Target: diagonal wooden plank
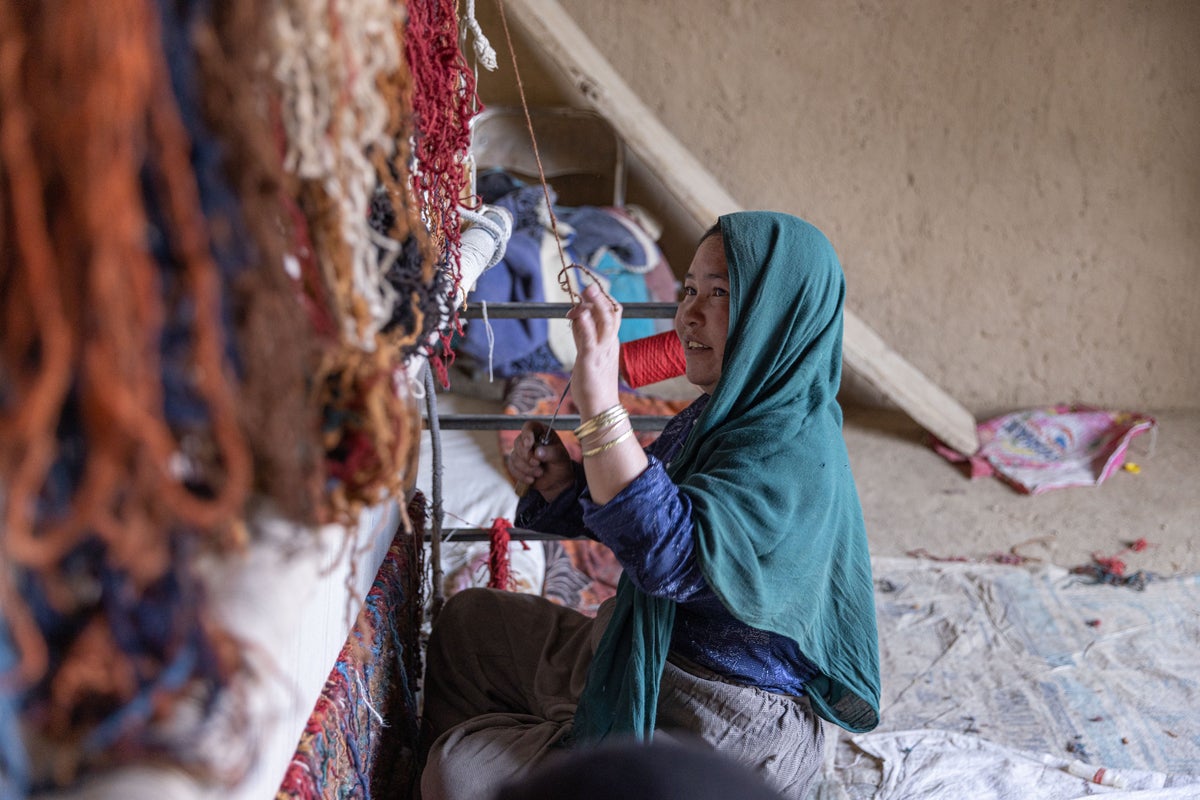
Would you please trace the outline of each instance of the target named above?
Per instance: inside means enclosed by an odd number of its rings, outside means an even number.
[[[662,185],[703,228],[721,215],[742,209],[716,179],[657,118],[608,63],[557,0],[503,0],[517,26],[566,77],[583,100],[608,119],[629,148]],[[848,308],[845,313],[844,356],[845,365],[907,412],[920,425],[960,453],[972,454],[979,448],[974,415],[889,346],[864,322]]]
[[[969,411],[894,350],[858,316],[846,309],[844,315],[843,357],[845,365],[910,415],[915,422],[952,448],[966,455],[974,454],[979,446],[976,420]]]

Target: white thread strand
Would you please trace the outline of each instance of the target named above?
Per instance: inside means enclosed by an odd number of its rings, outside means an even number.
[[[360,692],[360,697],[361,701],[380,725],[382,727],[389,727],[383,717],[370,701],[369,695],[362,679],[361,673],[354,671],[355,678]]]
[[[497,67],[497,56],[495,50],[483,32],[476,18],[475,5],[475,0],[466,0],[464,17],[463,21],[465,30],[469,30],[473,38],[473,46],[476,58],[488,71],[495,71]]]
[[[426,395],[426,389],[422,378],[413,375],[410,371],[406,370],[405,374],[408,382],[410,393],[415,400],[421,401],[425,399]],[[425,366],[423,360],[421,366]]]
[[[494,349],[495,338],[493,330],[488,319],[487,304],[486,300],[481,302],[482,310],[482,320],[484,324],[488,343],[488,377],[489,383],[494,382],[493,371]]]

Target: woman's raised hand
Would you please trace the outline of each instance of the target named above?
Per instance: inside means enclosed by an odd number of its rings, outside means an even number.
[[[577,353],[572,378],[572,396],[582,418],[586,420],[617,404],[620,346],[618,331],[622,317],[622,308],[593,284],[584,289],[579,303],[568,312]]]
[[[575,480],[574,467],[568,451],[556,432],[549,431],[548,444],[542,444],[541,440],[547,433],[547,426],[540,422],[528,421],[523,426],[508,457],[508,467],[519,486],[536,489],[547,502],[552,502],[559,494],[572,486]]]

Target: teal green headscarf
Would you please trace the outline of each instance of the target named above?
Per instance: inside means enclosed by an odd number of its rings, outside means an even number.
[[[770,212],[740,212],[720,217],[719,224],[729,268],[730,316],[721,377],[707,406],[667,472],[692,501],[696,556],[709,584],[732,614],[747,625],[790,637],[820,672],[806,689],[817,714],[855,733],[878,725],[879,667],[872,578],[862,514],[841,430],[842,416],[836,397],[841,377],[844,279],[835,251],[821,231],[795,216]],[[675,602],[646,595],[622,576],[611,621],[598,647],[576,715],[574,737],[578,741],[599,740],[613,733],[652,737],[660,681],[674,625]]]

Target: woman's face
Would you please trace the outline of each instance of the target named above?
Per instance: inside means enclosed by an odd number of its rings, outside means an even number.
[[[699,245],[684,280],[681,300],[674,319],[675,329],[685,349],[687,379],[708,394],[713,392],[721,375],[724,351],[729,321],[729,278],[723,243],[719,234],[708,237]]]

